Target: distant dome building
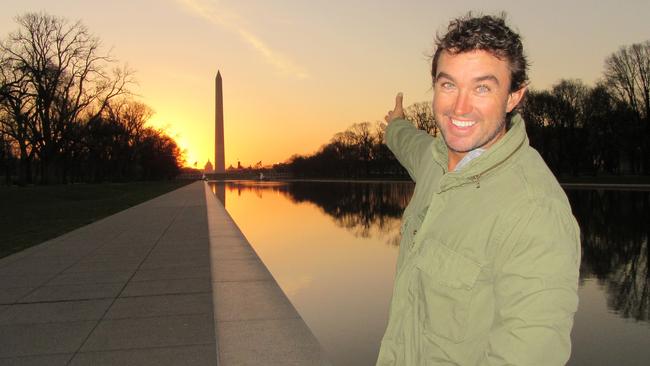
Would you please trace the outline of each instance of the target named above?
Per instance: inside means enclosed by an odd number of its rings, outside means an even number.
[[[208,160],[204,167],[204,173],[210,173],[214,172],[214,168],[212,164],[209,159]]]

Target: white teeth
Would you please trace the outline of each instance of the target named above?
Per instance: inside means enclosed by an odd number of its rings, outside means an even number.
[[[475,121],[461,121],[453,119],[451,119],[452,124],[453,124],[458,127],[468,127],[472,126],[477,122]]]

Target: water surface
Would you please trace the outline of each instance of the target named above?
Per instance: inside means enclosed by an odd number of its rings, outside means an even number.
[[[264,182],[237,181],[213,184],[213,189],[289,298],[328,353],[336,366],[351,365],[374,365],[380,341],[385,328],[395,272],[399,235],[400,216],[412,194],[413,184],[409,182]],[[580,303],[572,335],[573,353],[569,365],[646,365],[650,357],[650,279],[648,270],[650,219],[650,192],[637,192],[590,190],[569,190],[568,194],[583,234],[583,255],[579,293]]]

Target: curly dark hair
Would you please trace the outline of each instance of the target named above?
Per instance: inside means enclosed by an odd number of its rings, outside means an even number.
[[[528,64],[523,51],[523,47],[520,36],[509,28],[505,21],[506,16],[504,12],[497,16],[482,15],[474,16],[471,12],[462,17],[455,19],[450,22],[446,33],[442,37],[438,34],[436,38],[436,50],[433,57],[431,74],[435,82],[437,71],[437,64],[442,51],[458,54],[474,50],[483,50],[489,52],[499,59],[508,61],[511,73],[510,92],[514,92],[527,84],[528,80],[527,72]]]

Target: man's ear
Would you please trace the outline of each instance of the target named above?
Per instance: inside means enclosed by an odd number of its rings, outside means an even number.
[[[524,86],[519,89],[515,91],[510,93],[508,96],[506,112],[509,113],[520,103],[524,96],[527,91],[527,88],[528,87]]]

